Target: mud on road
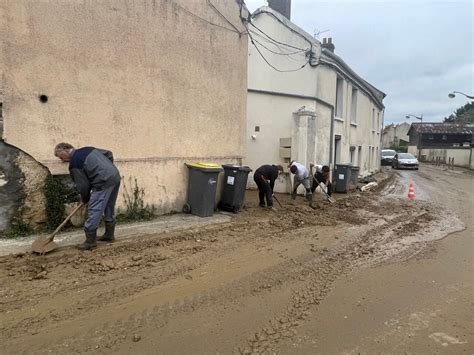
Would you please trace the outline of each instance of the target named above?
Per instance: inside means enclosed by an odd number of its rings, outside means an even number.
[[[292,341],[301,326],[310,315],[317,315],[318,305],[327,295],[336,279],[356,268],[363,268],[384,262],[411,258],[422,252],[427,243],[462,228],[462,224],[451,212],[425,202],[390,196],[379,191],[339,195],[335,204],[326,203],[318,195],[318,209],[310,209],[300,196],[294,203],[287,195],[278,196],[284,207],[275,212],[257,207],[256,193],[247,194],[248,206],[230,222],[196,229],[175,231],[126,240],[109,245],[104,244],[92,252],[80,252],[72,247],[45,256],[19,254],[0,258],[0,340],[3,353],[177,353],[271,353],[279,344]],[[392,186],[390,178],[381,188],[385,191]]]

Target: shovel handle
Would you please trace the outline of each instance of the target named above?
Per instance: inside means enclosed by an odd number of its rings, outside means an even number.
[[[282,204],[280,202],[276,197],[274,194],[272,196],[278,204],[280,207],[281,208],[283,208]]]
[[[324,185],[323,184],[322,182],[318,182],[314,176],[313,174],[313,178],[314,180],[318,185],[324,193],[328,199],[332,204],[333,200],[328,194],[325,189],[320,185]]]
[[[280,202],[273,193],[273,190],[272,192],[272,196],[279,205],[282,209],[283,207]],[[261,174],[261,178],[265,184],[269,186],[271,188],[270,184],[268,182],[264,176],[262,175]]]
[[[84,205],[84,204],[82,201],[65,219],[55,230],[48,239],[51,241],[53,240],[55,236],[70,219],[73,215],[79,211]]]

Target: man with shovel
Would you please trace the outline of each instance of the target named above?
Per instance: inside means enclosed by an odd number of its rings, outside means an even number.
[[[276,210],[273,206],[273,190],[275,181],[282,172],[283,174],[283,167],[280,165],[263,165],[256,170],[254,174],[254,180],[257,185],[259,192],[259,207],[265,207],[265,198],[268,207],[273,210]]]
[[[314,192],[319,185],[322,188],[326,188],[328,199],[332,196],[332,185],[330,181],[330,170],[329,166],[325,165],[323,166],[322,166],[320,170],[316,168],[316,174],[315,172],[313,181],[312,185],[311,190],[314,194]],[[311,172],[311,176],[313,173],[313,167],[315,166],[312,162],[310,165]],[[323,186],[320,185],[322,184]]]
[[[54,155],[64,162],[68,162],[70,175],[81,195],[82,202],[88,204],[88,215],[84,227],[86,238],[85,242],[79,245],[79,249],[84,250],[89,250],[96,247],[97,231],[103,215],[105,222],[105,234],[99,238],[99,241],[112,242],[115,240],[114,234],[115,228],[115,205],[117,198],[121,180],[119,172],[113,162],[113,154],[109,151],[92,147],[85,147],[76,149],[68,143],[60,143],[55,146]]]
[[[306,191],[305,196],[311,207],[313,207],[312,201],[311,182],[312,177],[306,167],[298,162],[292,161],[289,165],[290,170],[294,175],[293,191],[291,195],[293,200],[295,200],[297,195],[297,189],[301,183],[303,185]]]

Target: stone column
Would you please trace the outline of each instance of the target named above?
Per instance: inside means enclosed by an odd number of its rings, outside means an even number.
[[[309,168],[309,163],[315,159],[316,151],[316,115],[315,110],[304,106],[293,114],[294,120],[292,136],[291,159],[295,160]]]

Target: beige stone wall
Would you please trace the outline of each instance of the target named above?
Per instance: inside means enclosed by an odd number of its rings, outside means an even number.
[[[46,221],[46,200],[43,191],[44,184],[49,174],[48,169],[23,152],[19,152],[19,156],[15,159],[15,163],[19,168],[23,175],[23,181],[21,181],[23,187],[23,191],[25,195],[25,199],[21,207],[18,212],[22,220],[26,222],[31,226],[35,228],[42,226]]]
[[[472,155],[471,148],[462,148],[440,149],[436,149],[433,148],[429,149],[422,149],[421,155],[425,156],[428,162],[436,162],[438,158],[442,162],[449,163],[451,159],[454,159],[454,165],[457,166],[469,168],[472,168]],[[417,156],[417,151],[416,146],[410,146],[409,152]]]
[[[58,0],[53,1],[5,0],[0,3],[0,68],[3,72],[0,90],[0,100],[3,104],[5,141],[23,150],[45,165],[54,173],[67,173],[66,167],[56,162],[51,152],[56,143],[66,141],[76,146],[90,145],[112,150],[123,175],[137,177],[147,194],[147,202],[156,204],[163,211],[177,208],[185,192],[187,175],[183,162],[187,160],[203,160],[215,162],[238,162],[244,152],[247,76],[247,37],[239,33],[203,0],[113,0],[92,1]],[[235,0],[214,1],[216,7],[239,31],[243,31],[239,15],[239,6]],[[39,95],[48,95],[48,103],[40,102]],[[211,25],[195,16],[229,29]]]

